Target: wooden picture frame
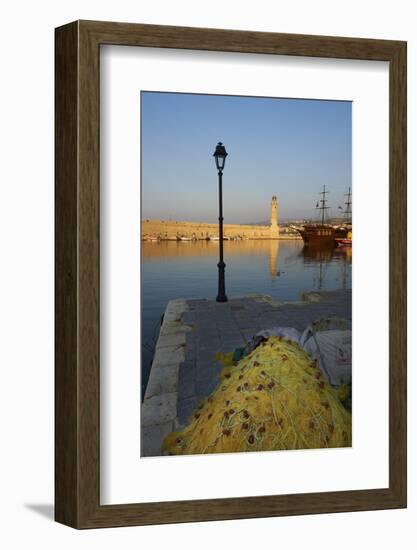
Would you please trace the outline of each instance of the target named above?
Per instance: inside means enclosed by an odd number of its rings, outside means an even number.
[[[200,521],[399,508],[406,507],[406,42],[393,41],[148,25],[85,21],[77,21],[56,29],[56,267],[56,323],[55,480],[56,484],[55,521],[77,528],[90,528]],[[106,44],[315,57],[389,61],[389,162],[390,196],[389,309],[389,488],[378,489],[254,497],[114,505],[100,505],[99,489],[100,485],[99,448],[100,444],[99,263],[99,66],[100,46]]]

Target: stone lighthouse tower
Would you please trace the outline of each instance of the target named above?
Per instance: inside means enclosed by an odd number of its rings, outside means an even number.
[[[278,203],[277,198],[275,195],[272,197],[271,204],[271,209],[270,228],[271,238],[279,238],[278,214]]]

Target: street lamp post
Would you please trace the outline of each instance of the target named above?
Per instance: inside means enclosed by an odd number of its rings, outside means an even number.
[[[223,144],[219,142],[216,147],[214,154],[217,170],[218,168],[219,186],[219,252],[218,275],[218,294],[216,298],[216,302],[227,302],[227,297],[225,291],[225,264],[223,258],[223,212],[222,189],[222,178],[226,157],[228,154]]]

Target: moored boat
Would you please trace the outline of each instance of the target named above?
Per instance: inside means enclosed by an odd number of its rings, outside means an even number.
[[[331,225],[325,224],[306,224],[303,228],[298,230],[302,237],[305,244],[312,245],[330,245],[334,244],[335,236],[335,229]]]
[[[319,194],[323,196],[317,203],[316,207],[321,213],[321,220],[317,223],[307,223],[301,228],[296,228],[302,237],[305,244],[315,246],[334,246],[335,242],[335,229],[333,226],[326,222],[326,215],[327,211],[330,207],[326,205],[327,203],[326,194],[327,192],[324,184],[323,191]]]
[[[350,238],[335,238],[335,241],[338,246],[352,246],[352,239]]]
[[[342,224],[335,228],[335,243],[339,246],[352,246],[352,225],[351,190],[349,187],[348,193],[344,195],[348,198],[345,203],[345,211],[339,205],[339,209],[343,210],[344,219]]]

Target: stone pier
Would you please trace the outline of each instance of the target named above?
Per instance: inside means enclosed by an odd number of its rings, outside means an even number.
[[[246,344],[258,331],[276,326],[293,327],[301,331],[314,320],[326,317],[335,317],[351,319],[351,290],[305,292],[299,302],[279,302],[266,295],[251,295],[230,298],[227,303],[218,303],[213,299],[172,300],[168,303],[161,328],[141,413],[141,456],[161,456],[161,443],[166,435],[187,423],[189,417],[200,401],[214,390],[218,383],[218,376],[223,366],[214,359],[217,352],[227,353]]]

